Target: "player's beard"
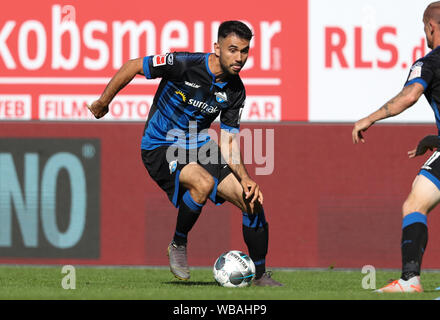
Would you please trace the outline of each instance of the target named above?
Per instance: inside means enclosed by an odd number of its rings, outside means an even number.
[[[243,68],[244,64],[230,64],[230,65],[222,61],[221,57],[220,60],[220,65],[225,75],[230,76],[234,76],[238,75],[242,68]],[[241,67],[239,71],[236,71],[231,68],[236,65],[238,65]]]

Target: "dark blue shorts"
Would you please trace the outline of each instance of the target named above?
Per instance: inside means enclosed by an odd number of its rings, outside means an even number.
[[[426,177],[437,186],[437,187],[440,191],[440,153],[439,151],[435,151],[422,167],[419,173],[419,174],[424,176]]]
[[[221,155],[220,149],[214,141],[209,141],[200,148],[188,150],[175,148],[172,153],[169,146],[161,146],[151,150],[141,150],[142,161],[152,179],[158,184],[161,189],[165,191],[169,199],[175,207],[179,208],[180,199],[187,190],[180,185],[179,178],[180,173],[184,166],[191,162],[196,162],[211,174],[215,182],[214,188],[210,195],[209,199],[217,205],[222,204],[225,200],[217,195],[217,187],[220,182],[232,172]]]

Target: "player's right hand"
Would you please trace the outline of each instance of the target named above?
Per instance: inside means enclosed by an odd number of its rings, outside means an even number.
[[[363,137],[362,132],[366,131],[373,123],[368,117],[366,117],[356,122],[353,129],[352,134],[352,139],[354,144],[358,143],[360,141],[364,143],[365,143],[365,141]]]
[[[104,116],[109,110],[108,104],[103,103],[101,100],[97,100],[92,103],[92,104],[87,106],[90,111],[95,117],[97,119],[98,119]]]

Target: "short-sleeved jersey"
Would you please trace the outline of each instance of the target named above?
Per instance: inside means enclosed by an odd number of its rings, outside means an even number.
[[[162,78],[154,98],[145,127],[141,148],[147,150],[151,150],[164,145],[176,145],[183,148],[190,149],[202,146],[210,140],[207,130],[220,113],[220,125],[222,129],[239,132],[241,112],[245,102],[245,88],[239,76],[232,76],[225,82],[216,82],[215,77],[209,68],[208,60],[210,53],[202,53],[174,52],[164,55],[148,56],[143,59],[143,71],[147,79]]]
[[[405,86],[407,86],[416,82],[421,84],[424,88],[424,94],[427,100],[434,112],[437,127],[440,136],[440,108],[439,110],[440,102],[440,47],[437,47],[426,55],[426,56],[416,61],[411,68]]]

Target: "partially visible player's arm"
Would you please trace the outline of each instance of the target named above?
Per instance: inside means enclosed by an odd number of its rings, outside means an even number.
[[[116,73],[109,82],[98,100],[94,101],[88,108],[97,119],[103,117],[108,111],[108,107],[110,103],[118,92],[123,88],[138,74],[143,75],[143,58],[139,58],[125,62],[123,66]]]
[[[357,143],[360,141],[365,142],[365,141],[361,133],[365,131],[376,122],[380,120],[395,116],[399,114],[405,110],[413,105],[417,101],[424,92],[424,86],[417,82],[404,87],[400,93],[390,100],[378,110],[372,113],[368,116],[356,122],[353,129],[352,133],[352,137],[353,143]]]
[[[408,151],[408,155],[410,159],[411,158],[425,154],[428,149],[432,151],[435,148],[439,149],[440,147],[440,137],[437,135],[430,135],[426,136],[420,141],[415,149]]]
[[[220,145],[221,153],[228,163],[229,166],[233,172],[239,179],[245,193],[246,200],[251,198],[250,202],[253,203],[258,200],[260,204],[263,204],[263,195],[257,183],[251,179],[248,173],[244,164],[239,146],[236,137],[237,133],[232,133],[226,130],[221,129],[221,141]]]

